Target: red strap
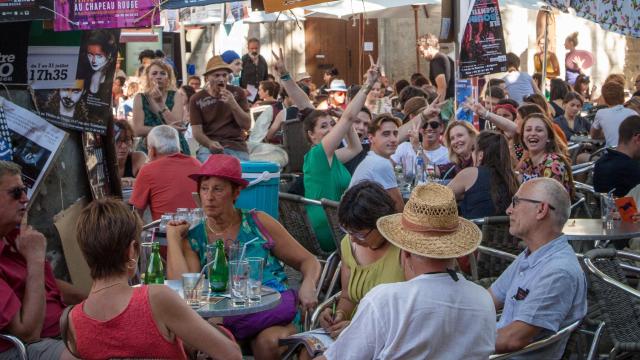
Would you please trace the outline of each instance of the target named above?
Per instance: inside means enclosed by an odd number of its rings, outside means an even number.
[[[258,218],[257,213],[255,209],[251,209],[250,213],[254,222],[258,228],[259,231],[267,241],[263,246],[266,249],[272,249],[275,245],[275,243],[269,233],[266,229],[262,223]]]

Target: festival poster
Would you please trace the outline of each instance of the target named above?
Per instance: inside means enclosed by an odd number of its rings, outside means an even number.
[[[0,97],[0,102],[5,113],[13,149],[13,161],[22,167],[22,180],[28,189],[27,195],[32,200],[41,182],[42,182],[68,134],[64,131],[52,125],[34,113],[15,104],[4,98]]]
[[[56,13],[54,23],[54,31],[60,31],[106,29],[133,28],[149,27],[160,23],[160,9],[154,5],[154,0],[55,0]]]
[[[50,122],[59,126],[74,130],[96,132],[102,134],[106,133],[106,127],[108,119],[111,114],[112,87],[116,61],[117,61],[119,30],[112,30],[102,29],[83,32],[77,54],[71,64],[76,64],[77,70],[72,82],[59,87],[36,90],[35,92],[37,107],[40,115]]]
[[[506,52],[500,12],[498,0],[476,0],[465,28],[463,36],[460,54],[460,67],[459,65],[460,78],[466,79],[472,77],[507,71],[506,64]]]
[[[53,0],[0,0],[0,22],[9,22],[13,23],[18,21],[35,20],[49,20],[54,18],[53,5]],[[13,31],[11,35],[15,34]]]
[[[473,124],[474,119],[474,115],[473,111],[469,109],[465,109],[463,105],[466,101],[474,101],[473,96],[474,88],[470,79],[460,79],[456,81],[456,106],[457,104],[456,120],[466,121]]]
[[[30,26],[30,22],[20,22],[16,23],[4,23],[0,24],[0,34],[11,34],[11,36],[4,36],[0,37],[0,82],[4,83],[23,84],[27,84],[27,66],[26,68]]]

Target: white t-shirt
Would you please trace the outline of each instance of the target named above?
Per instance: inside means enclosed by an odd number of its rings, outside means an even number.
[[[369,151],[364,159],[357,167],[352,176],[349,188],[364,180],[368,180],[378,182],[385,190],[399,187],[398,186],[397,181],[391,160],[378,155],[374,151]]]
[[[506,84],[506,88],[509,94],[509,98],[514,100],[521,104],[524,97],[535,93],[532,84],[532,77],[528,73],[515,71],[510,71],[503,79]]]
[[[638,115],[636,112],[621,105],[617,105],[613,107],[598,110],[595,117],[592,127],[596,129],[603,129],[607,147],[616,146],[618,145],[620,124],[628,117],[634,115]]]
[[[413,164],[415,164],[416,154],[410,142],[404,142],[398,146],[396,152],[390,158],[397,164],[401,164],[405,168],[413,169]],[[445,146],[440,145],[437,149],[425,152],[432,164],[439,165],[449,163],[448,150]]]
[[[487,290],[467,280],[459,273],[459,281],[454,281],[448,273],[421,275],[409,281],[379,285],[374,288],[361,300],[356,313],[350,324],[323,354],[328,359],[354,360],[359,359],[428,359],[432,360],[445,359],[486,359],[494,352],[496,336],[496,319],[493,301]]]

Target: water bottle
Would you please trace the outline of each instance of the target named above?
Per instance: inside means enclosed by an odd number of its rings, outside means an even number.
[[[415,176],[415,186],[420,185],[425,183],[426,181],[425,171],[424,160],[422,157],[418,155],[416,159],[415,168],[415,172],[414,170]]]
[[[216,293],[225,292],[227,287],[228,277],[228,266],[225,254],[223,241],[220,239],[216,240],[216,245],[213,263],[209,267],[208,271],[209,281],[211,291]]]
[[[157,242],[152,243],[152,251],[146,271],[144,281],[146,285],[153,284],[164,284],[165,277],[162,262],[159,251],[161,245]]]
[[[426,173],[427,181],[435,180],[436,179],[435,166],[434,164],[430,163],[429,162],[426,166]]]
[[[405,180],[404,176],[403,167],[402,166],[398,164],[399,165],[395,165],[394,170],[397,182],[398,187],[401,188],[404,186]]]

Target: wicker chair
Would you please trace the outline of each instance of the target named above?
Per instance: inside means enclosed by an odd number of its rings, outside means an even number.
[[[298,195],[280,192],[279,195],[279,217],[282,224],[293,237],[311,253],[323,259],[328,258],[331,253],[326,251],[322,250],[308,218],[305,206],[310,205],[322,206],[320,201],[308,199],[302,197]]]
[[[640,258],[639,254],[607,248],[608,249],[594,249],[585,254],[584,263],[589,272],[590,292],[595,300],[595,305],[598,309],[598,314],[604,321],[613,345],[608,359],[615,359],[619,353],[640,353],[640,309],[638,308],[640,296],[640,291],[628,286],[626,272],[640,273],[640,269],[628,263],[622,262],[618,259],[625,259],[637,262]]]
[[[472,220],[482,229],[482,245],[486,247],[517,256],[522,250],[518,239],[509,234],[509,216],[493,216],[480,219]],[[512,260],[505,259],[501,257],[494,256],[491,254],[481,252],[477,262],[479,279],[488,278],[496,278],[508,267]]]
[[[19,355],[19,359],[22,360],[28,360],[26,348],[22,341],[13,335],[5,334],[0,333],[0,339],[4,340],[11,343],[16,348]]]
[[[310,146],[305,136],[303,128],[303,122],[297,119],[293,119],[289,120],[286,120],[283,125],[283,145],[289,157],[289,161],[284,171],[290,173],[302,172],[304,160],[304,156],[309,150]]]
[[[342,239],[345,235],[340,226],[338,218],[338,212],[339,202],[322,198],[321,202],[326,214],[328,222],[331,228],[333,237],[338,253],[340,253],[341,248],[340,244]]]

